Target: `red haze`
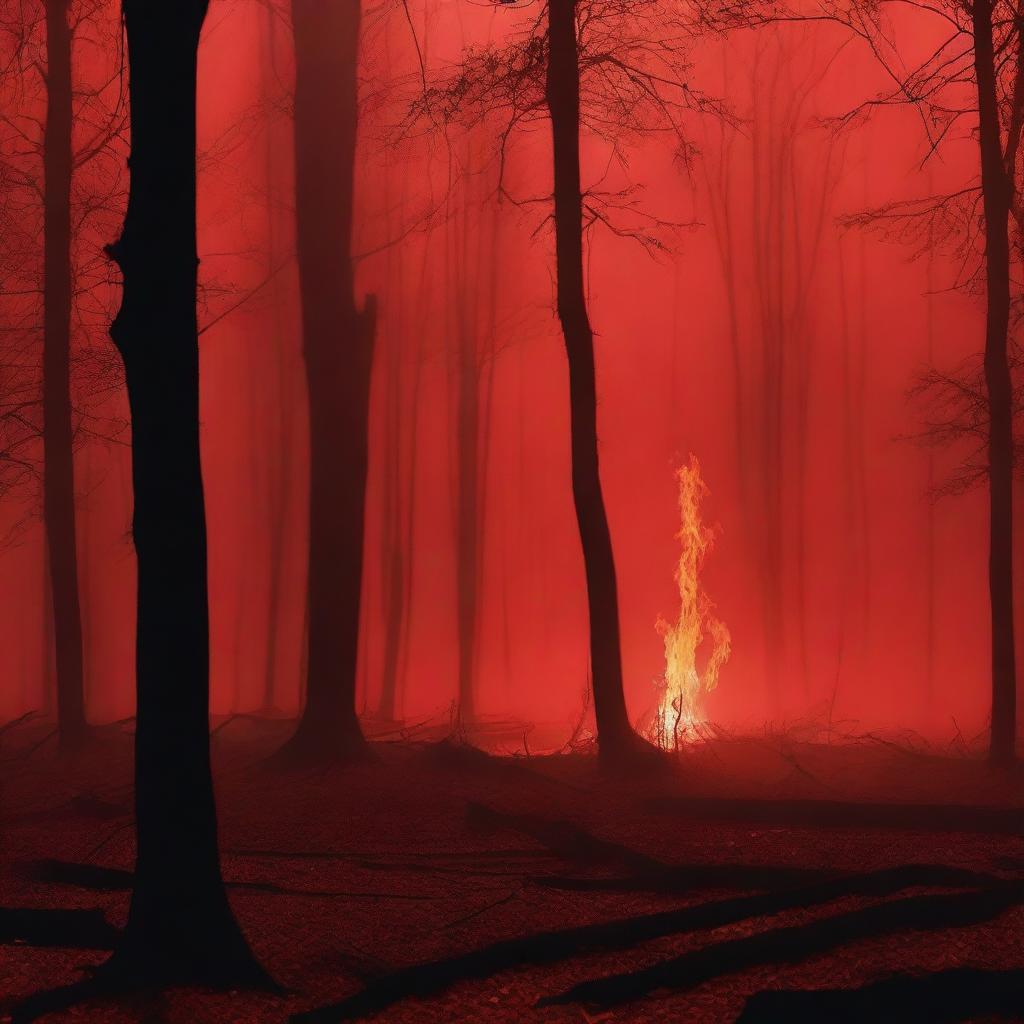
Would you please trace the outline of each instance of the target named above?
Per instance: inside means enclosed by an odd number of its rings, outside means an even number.
[[[705,708],[709,718],[733,730],[829,718],[841,732],[915,730],[939,741],[980,732],[990,703],[984,495],[928,499],[929,483],[941,483],[954,457],[913,443],[923,415],[906,393],[927,361],[947,369],[982,349],[979,297],[949,290],[959,266],[949,252],[914,259],[921,245],[841,223],[863,209],[961,184],[975,174],[974,142],[954,139],[924,168],[921,128],[910,110],[882,110],[842,137],[823,121],[870,97],[880,74],[866,50],[831,29],[792,27],[701,45],[692,78],[730,103],[742,123],[733,129],[710,116],[691,118],[687,132],[699,152],[686,168],[665,139],[623,139],[628,172],[596,138],[584,144],[584,178],[610,191],[635,182],[640,210],[685,227],[662,232],[673,250],[653,253],[597,224],[588,236],[589,290],[597,339],[602,470],[618,564],[627,694],[634,717],[653,709],[664,656],[655,620],[676,613],[675,466],[697,454],[710,490],[704,511],[722,527],[704,581],[733,637],[733,654]],[[584,578],[570,495],[565,361],[553,313],[552,244],[542,204],[526,202],[550,190],[548,135],[534,124],[512,138],[504,174],[509,196],[497,202],[493,124],[394,141],[393,132],[420,74],[408,21],[394,12],[365,23],[358,218],[359,289],[377,294],[381,313],[373,390],[360,700],[375,711],[390,649],[396,651],[400,711],[408,718],[446,712],[456,693],[455,510],[459,325],[473,337],[481,422],[477,669],[479,710],[568,725],[579,712],[587,678]],[[204,463],[210,536],[213,711],[299,708],[305,611],[306,433],[290,201],[289,44],[288,28],[260,6],[214,0],[200,53],[200,229]],[[134,585],[127,448],[99,441],[82,444],[77,458],[89,716],[98,722],[131,715]],[[47,704],[52,684],[39,522],[31,517],[3,551],[0,720]],[[515,23],[515,11],[429,0],[410,8],[428,71],[444,68],[467,40],[499,38]],[[396,549],[408,561],[397,634],[388,568]],[[33,494],[5,514],[11,524],[36,510]],[[919,18],[902,27],[926,44],[929,27]]]

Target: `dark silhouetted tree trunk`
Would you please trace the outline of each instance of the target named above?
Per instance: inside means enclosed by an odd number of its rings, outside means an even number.
[[[990,548],[989,553],[989,587],[991,608],[992,692],[990,759],[1000,763],[1010,763],[1015,757],[1016,696],[1012,549],[1013,545],[1012,492],[1013,453],[1012,388],[1008,357],[1008,338],[1010,303],[1010,258],[1008,228],[1012,194],[1011,183],[1003,163],[993,39],[992,8],[991,0],[976,0],[972,11],[975,69],[977,82],[984,219],[987,297],[984,372],[988,395],[990,430],[988,439]]]
[[[70,356],[72,286],[71,269],[72,84],[71,59],[72,34],[68,22],[68,0],[46,0],[47,47],[47,109],[44,140],[44,332],[43,369],[44,523],[49,562],[55,646],[57,704],[60,744],[65,749],[79,744],[87,732],[84,702],[83,652],[76,535]]]
[[[556,243],[557,307],[566,349],[570,390],[572,488],[587,580],[592,683],[599,748],[602,758],[616,760],[644,746],[629,724],[624,696],[615,561],[599,475],[595,359],[593,337],[585,298],[583,260],[583,222],[579,144],[580,122],[579,57],[576,30],[576,0],[549,0],[549,47],[546,94],[552,127],[554,167],[554,212]]]
[[[199,436],[199,361],[196,307],[197,287],[195,133],[197,48],[207,0],[181,0],[172,6],[144,0],[123,0],[128,47],[131,113],[131,187],[122,236],[109,250],[123,274],[123,300],[110,332],[123,359],[131,414],[134,499],[133,535],[138,565],[136,783],[137,853],[132,900],[124,936],[108,966],[133,984],[199,983],[230,986],[265,982],[232,913],[221,878],[209,751],[209,655],[206,532]]]
[[[350,756],[366,747],[355,707],[363,560],[369,402],[375,320],[372,300],[361,311],[356,305],[351,247],[357,119],[357,68],[360,22],[360,0],[293,0],[292,11],[296,66],[294,112],[296,191],[296,226],[303,337],[310,415],[309,616],[306,704],[298,729],[285,752],[292,757],[319,760]]]

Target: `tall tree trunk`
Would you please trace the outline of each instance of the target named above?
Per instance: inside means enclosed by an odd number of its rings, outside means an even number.
[[[417,488],[419,457],[419,415],[425,345],[423,332],[416,332],[412,355],[413,365],[408,409],[409,431],[409,456],[405,475],[408,482],[408,493],[404,511],[404,532],[396,541],[404,553],[402,579],[403,592],[401,600],[402,616],[400,637],[401,641],[401,654],[395,674],[396,704],[401,709],[407,679],[412,647],[415,575],[416,561]],[[429,248],[424,245],[417,291],[417,302],[414,308],[422,314],[428,308],[429,273]],[[396,711],[393,717],[399,717]]]
[[[933,715],[935,710],[935,675],[937,638],[936,619],[936,557],[937,551],[935,494],[936,462],[934,446],[930,445],[927,450],[926,477],[927,504],[925,534],[925,560],[926,564],[925,599],[925,698]],[[930,368],[935,365],[935,275],[934,271],[935,255],[934,248],[930,246],[926,259],[926,348],[925,365]],[[934,194],[933,165],[930,160],[927,166],[927,190],[929,195]]]
[[[56,659],[57,708],[60,743],[65,749],[79,744],[87,732],[84,702],[82,627],[78,578],[73,453],[72,406],[70,388],[70,345],[72,290],[71,267],[72,76],[71,63],[72,34],[68,22],[68,0],[46,0],[47,47],[47,109],[44,139],[44,326],[43,371],[44,523],[49,562]]]
[[[756,40],[751,72],[753,82],[763,82],[761,89],[755,88],[751,130],[751,149],[753,265],[759,331],[760,361],[753,374],[761,383],[754,408],[757,484],[760,531],[760,571],[762,619],[765,642],[766,677],[775,704],[781,714],[785,701],[782,669],[786,659],[784,560],[782,497],[783,470],[782,453],[783,364],[776,307],[777,283],[785,269],[775,250],[777,218],[775,208],[776,137],[772,131],[779,69],[778,61],[766,70],[764,56],[767,41]]]
[[[588,596],[591,674],[599,748],[603,759],[616,760],[643,746],[630,725],[624,697],[615,561],[599,474],[595,359],[593,337],[585,298],[583,260],[583,223],[579,145],[580,125],[579,59],[576,28],[576,0],[549,0],[548,58],[546,96],[552,127],[554,170],[554,214],[556,241],[557,308],[566,348],[570,390],[572,490],[584,561]]]
[[[382,583],[382,614],[384,622],[384,655],[381,673],[381,688],[377,711],[378,718],[386,722],[396,722],[398,707],[398,671],[402,650],[405,613],[405,553],[403,549],[403,469],[404,440],[402,346],[406,333],[401,300],[393,305],[394,317],[390,325],[388,351],[381,355],[383,380],[383,454],[381,512],[380,572]],[[386,275],[390,295],[403,296],[405,280],[403,255],[390,246],[387,252]],[[389,151],[385,156],[384,177],[384,203],[389,212],[386,218],[386,237],[394,237],[390,213],[393,205],[389,193],[392,169]],[[398,223],[403,223],[404,197],[408,183],[408,173],[399,184]],[[389,37],[385,36],[385,47],[390,64]]]
[[[285,753],[302,759],[325,760],[361,752],[365,746],[355,707],[363,560],[369,405],[375,319],[373,301],[357,308],[351,255],[356,139],[358,117],[357,70],[361,0],[292,0],[296,72],[294,104],[296,224],[303,338],[310,416],[309,617],[306,701],[302,719]]]
[[[273,351],[272,380],[267,381],[267,400],[276,413],[267,424],[268,464],[267,484],[269,545],[269,570],[267,616],[267,646],[262,709],[273,714],[279,710],[277,686],[282,633],[279,613],[282,606],[282,593],[289,557],[288,519],[292,498],[292,454],[295,416],[293,406],[290,355],[285,340],[288,334],[285,312],[287,297],[282,281],[283,260],[280,225],[282,216],[280,187],[286,153],[281,152],[282,131],[272,122],[266,129],[265,167],[266,181],[267,273],[270,277],[271,341]],[[267,94],[275,98],[281,81],[278,56],[279,11],[271,4],[266,4],[264,29],[261,35],[265,48],[266,74],[271,84]]]
[[[396,722],[398,710],[398,671],[402,646],[405,611],[405,553],[403,546],[403,407],[402,340],[404,336],[404,321],[399,314],[391,325],[388,357],[385,364],[383,449],[384,455],[381,508],[382,529],[380,570],[383,590],[384,650],[378,716],[384,722]],[[397,271],[393,266],[395,254],[388,250],[388,281],[396,285],[395,294],[402,296],[404,279],[400,257]]]
[[[1001,139],[994,52],[991,0],[975,0],[972,11],[975,71],[977,80],[985,242],[987,297],[984,373],[988,396],[990,422],[988,443],[990,548],[989,553],[989,588],[991,609],[992,703],[990,758],[997,763],[1011,763],[1015,757],[1016,695],[1012,554],[1013,542],[1012,503],[1013,441],[1012,388],[1008,357],[1008,337],[1010,302],[1010,259],[1008,229],[1012,187],[1004,166]]]
[[[131,190],[121,238],[108,251],[123,272],[123,302],[109,332],[124,361],[131,416],[134,499],[133,537],[137,555],[138,585],[136,674],[137,710],[135,763],[137,850],[133,893],[126,930],[110,964],[134,984],[201,983],[219,985],[258,984],[265,980],[233,916],[221,878],[209,749],[209,637],[206,534],[199,433],[199,359],[196,308],[196,67],[199,36],[207,0],[182,0],[172,8],[145,0],[123,0],[130,74],[131,136]]]
[[[456,360],[457,388],[456,446],[457,460],[457,507],[456,511],[458,664],[458,715],[463,724],[472,723],[476,716],[475,672],[478,628],[479,539],[480,525],[480,417],[477,288],[477,265],[470,266],[468,235],[470,230],[468,200],[466,195],[462,212],[460,270],[455,297],[458,343]]]
[[[385,581],[387,590],[385,631],[386,639],[381,693],[378,708],[378,717],[384,722],[395,722],[398,718],[398,674],[402,644],[402,625],[404,612],[405,578],[406,572],[404,554],[399,540],[398,544],[388,552],[385,569],[387,576]],[[399,531],[388,531],[393,538]]]

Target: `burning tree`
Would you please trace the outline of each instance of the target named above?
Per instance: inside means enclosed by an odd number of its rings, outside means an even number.
[[[715,105],[687,83],[687,46],[697,25],[688,11],[676,4],[635,0],[552,0],[516,8],[527,15],[504,44],[469,48],[455,72],[432,84],[427,82],[413,109],[414,117],[433,124],[493,125],[498,142],[496,155],[501,169],[514,134],[541,120],[550,123],[553,158],[552,214],[555,248],[556,305],[568,363],[573,497],[586,574],[590,636],[590,662],[599,748],[603,759],[622,762],[649,749],[630,726],[624,695],[615,560],[599,471],[595,350],[584,279],[584,246],[591,229],[599,224],[652,250],[663,249],[662,223],[639,208],[635,187],[602,192],[601,183],[583,186],[579,143],[583,134],[610,147],[610,160],[625,168],[625,146],[634,134],[648,129],[668,134],[682,159],[690,155],[681,126],[686,113]],[[498,175],[497,195],[522,203],[507,192],[503,174]]]

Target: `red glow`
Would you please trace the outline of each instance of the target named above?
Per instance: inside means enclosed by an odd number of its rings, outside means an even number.
[[[779,29],[703,45],[693,75],[727,100],[747,123],[742,133],[694,116],[688,130],[702,154],[688,172],[661,139],[628,139],[628,177],[597,138],[584,144],[584,179],[610,189],[636,182],[642,208],[660,219],[693,225],[674,234],[675,253],[650,254],[597,225],[588,237],[590,311],[597,335],[602,470],[618,566],[627,694],[634,719],[653,711],[664,648],[654,622],[677,602],[671,575],[678,553],[674,468],[693,451],[710,489],[705,515],[722,528],[705,582],[733,636],[732,656],[705,707],[710,720],[736,731],[810,718],[845,732],[914,730],[940,742],[982,731],[990,703],[985,504],[981,491],[931,504],[926,491],[952,459],[904,440],[920,430],[921,411],[905,394],[926,361],[949,367],[982,349],[983,321],[979,297],[947,290],[958,270],[950,253],[912,260],[914,247],[838,223],[846,214],[970,180],[977,160],[971,139],[949,142],[940,161],[921,167],[924,143],[913,111],[884,109],[842,139],[816,121],[848,110],[870,94],[879,72],[868,53],[828,28]],[[385,554],[400,541],[412,568],[398,655],[402,715],[444,715],[456,692],[454,323],[464,316],[476,340],[483,428],[477,667],[480,711],[572,726],[587,684],[585,592],[570,493],[565,363],[553,310],[551,242],[542,205],[496,202],[493,126],[452,133],[450,151],[435,137],[384,144],[419,69],[409,23],[399,14],[367,22],[356,248],[360,291],[378,295],[381,315],[374,377],[362,657],[362,705],[375,710],[389,644]],[[200,52],[200,226],[203,282],[203,440],[210,543],[213,712],[248,711],[272,704],[288,714],[299,709],[305,610],[306,430],[290,205],[289,38],[261,6],[214,0]],[[87,443],[77,458],[89,715],[100,722],[132,714],[134,594],[128,451],[122,444]],[[0,721],[48,704],[52,687],[40,525],[33,519],[3,553]],[[502,37],[517,16],[500,8],[428,1],[410,7],[428,69],[443,68],[467,41]],[[547,133],[529,129],[512,140],[504,185],[516,200],[550,191]],[[926,16],[909,16],[902,30],[928,44]],[[765,456],[765,424],[778,408],[775,454]],[[19,522],[37,503],[29,493],[4,514]],[[775,391],[770,386],[772,345],[782,354]],[[735,296],[731,319],[724,256],[731,261]],[[450,167],[469,171],[446,196]],[[777,614],[777,648],[768,634]]]

